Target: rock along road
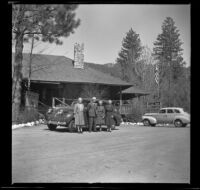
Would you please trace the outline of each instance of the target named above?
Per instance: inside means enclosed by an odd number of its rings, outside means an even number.
[[[90,183],[101,182],[105,182],[158,183],[190,183],[190,128],[160,127],[128,126],[122,126],[114,130],[110,133],[105,131],[99,132],[85,132],[82,134],[74,133],[70,133],[64,128],[59,128],[55,131],[49,131],[45,125],[20,128],[12,131],[12,183],[27,182],[85,182]]]

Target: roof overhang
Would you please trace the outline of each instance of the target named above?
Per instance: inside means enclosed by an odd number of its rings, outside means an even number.
[[[103,83],[87,82],[82,81],[78,82],[68,81],[49,81],[35,80],[31,80],[32,83],[51,84],[59,84],[64,83],[68,84],[66,83],[82,84],[91,84],[95,85],[95,84],[99,85],[103,85],[117,87],[122,87],[120,88],[124,89],[128,88],[132,86],[133,85],[128,83],[126,84],[117,84]]]
[[[37,83],[50,84],[62,84],[60,82],[56,82],[48,81],[41,81],[35,80],[31,80],[32,83]]]
[[[124,94],[129,95],[148,95],[151,93],[144,90],[138,88],[134,86],[133,86],[127,89],[122,91],[122,94],[126,95]]]

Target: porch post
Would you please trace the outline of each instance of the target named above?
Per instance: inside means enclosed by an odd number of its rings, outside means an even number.
[[[43,101],[46,100],[46,90],[45,86],[42,90],[42,99]]]
[[[55,100],[53,96],[52,101],[52,106],[54,109],[55,105]]]

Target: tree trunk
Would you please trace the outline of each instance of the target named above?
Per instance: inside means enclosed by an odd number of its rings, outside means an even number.
[[[17,35],[16,33],[16,38],[15,55],[13,76],[12,87],[12,121],[14,122],[16,121],[20,110],[21,98],[21,91],[22,73],[22,66],[23,54],[22,56],[23,48],[23,35],[22,33],[18,33]]]

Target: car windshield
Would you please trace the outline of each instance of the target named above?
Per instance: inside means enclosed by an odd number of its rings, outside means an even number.
[[[159,113],[163,114],[161,113],[166,113],[166,110],[165,109],[161,109],[159,112]]]

